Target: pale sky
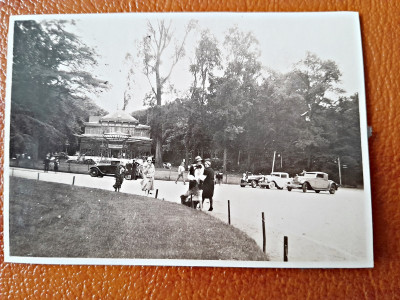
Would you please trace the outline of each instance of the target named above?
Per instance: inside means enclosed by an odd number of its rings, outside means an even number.
[[[94,47],[99,55],[99,66],[92,71],[94,75],[108,81],[113,87],[99,96],[95,95],[91,98],[99,105],[110,112],[123,107],[123,97],[126,86],[127,73],[131,65],[125,62],[126,53],[131,53],[135,62],[135,69],[134,98],[129,105],[127,111],[131,112],[143,108],[143,97],[151,88],[145,76],[141,73],[142,65],[138,54],[138,44],[146,32],[146,25],[148,20],[154,23],[159,19],[172,20],[172,26],[175,30],[175,38],[180,41],[183,35],[183,29],[190,19],[198,20],[198,28],[190,33],[185,46],[186,56],[176,66],[171,76],[170,81],[178,91],[178,95],[166,95],[164,99],[173,100],[176,96],[184,94],[189,88],[193,78],[188,70],[202,30],[207,29],[215,36],[224,56],[223,43],[226,31],[235,25],[242,31],[246,32],[251,31],[258,40],[261,53],[260,61],[264,67],[283,72],[291,70],[293,65],[305,57],[307,51],[314,53],[322,59],[329,59],[336,62],[343,75],[341,86],[349,95],[360,91],[363,87],[363,75],[361,43],[358,14],[349,12],[343,13],[207,13],[125,14],[62,15],[56,18],[70,18],[77,21],[76,26],[72,27],[75,33],[79,35],[87,45]],[[169,67],[170,63],[169,54],[163,60],[163,67]]]

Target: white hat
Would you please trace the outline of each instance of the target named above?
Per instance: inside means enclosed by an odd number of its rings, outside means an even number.
[[[202,158],[200,156],[196,156],[195,159],[196,162],[201,161],[202,161]]]

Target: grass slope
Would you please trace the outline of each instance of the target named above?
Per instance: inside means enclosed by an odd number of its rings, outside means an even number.
[[[205,213],[181,205],[147,197],[40,181],[11,177],[10,182],[9,218],[10,226],[10,254],[14,256],[104,258],[147,258],[221,260],[268,260],[252,239],[239,230],[220,221]]]

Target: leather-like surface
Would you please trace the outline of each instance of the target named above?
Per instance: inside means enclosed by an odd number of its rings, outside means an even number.
[[[0,117],[4,121],[4,110],[8,21],[10,15],[28,14],[87,13],[140,11],[144,12],[177,11],[354,11],[360,12],[364,53],[368,118],[368,124],[373,127],[373,136],[369,139],[373,206],[375,269],[347,269],[325,270],[198,268],[180,267],[83,266],[57,266],[10,264],[3,262],[3,250],[0,259],[0,298],[63,298],[120,298],[124,297],[149,298],[270,298],[279,299],[288,297],[322,299],[327,297],[333,299],[387,299],[400,297],[400,191],[399,187],[400,161],[399,117],[400,47],[400,1],[396,0],[290,0],[253,1],[243,0],[174,0],[107,1],[83,0],[19,0],[0,0],[1,41],[0,45],[1,73],[0,92],[1,96]],[[3,220],[0,220],[2,240]],[[2,123],[2,141],[4,136]]]

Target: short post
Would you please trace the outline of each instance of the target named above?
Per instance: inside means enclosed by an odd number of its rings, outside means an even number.
[[[12,175],[14,178],[14,168],[12,168]]]
[[[169,180],[170,182],[171,175],[171,171],[172,169],[170,167],[169,172]]]
[[[39,172],[37,175],[37,180],[39,180],[40,174]]]
[[[226,179],[225,182],[227,185],[228,179],[228,174],[224,174],[226,175]]]
[[[155,199],[157,199],[158,195],[158,188],[157,190],[156,188]]]
[[[284,262],[288,262],[288,237],[286,236],[284,236]]]
[[[265,221],[264,212],[262,212],[262,224],[263,240],[263,253],[266,253],[266,238],[265,225]]]
[[[75,176],[73,176],[72,186],[73,184],[74,186],[75,180]]]
[[[193,201],[192,199],[193,195],[191,195],[190,198],[191,203],[191,207],[194,208]]]
[[[228,224],[230,225],[231,224],[230,209],[230,200],[228,200]]]

